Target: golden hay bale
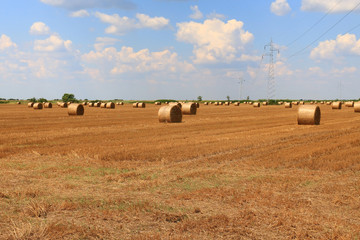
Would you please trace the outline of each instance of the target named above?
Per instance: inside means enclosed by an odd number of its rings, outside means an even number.
[[[284,108],[292,108],[292,103],[290,102],[286,102],[284,106],[286,107]]]
[[[57,105],[60,106],[61,104],[61,102],[57,102]]]
[[[48,102],[44,104],[44,108],[52,108],[52,103],[50,102]]]
[[[96,107],[100,107],[101,103],[100,102],[96,102],[96,104],[95,102],[93,106]]]
[[[133,103],[133,108],[138,108],[138,104],[140,103],[137,102],[135,103]]]
[[[260,103],[259,102],[255,102],[254,104],[253,102],[253,107],[260,107]]]
[[[169,102],[168,104],[169,106],[176,105],[181,109],[182,108],[182,104],[177,102]]]
[[[261,104],[265,106],[269,104],[267,102],[263,102],[263,103]]]
[[[224,105],[224,102],[219,102],[219,105]]]
[[[337,102],[333,102],[331,106],[332,106],[332,109],[341,109],[342,105],[343,104],[339,101]]]
[[[195,103],[198,109],[200,106],[201,105],[197,102],[198,103]]]
[[[190,102],[182,104],[182,114],[187,115],[196,115],[197,109],[196,103],[192,102]]]
[[[345,106],[348,107],[353,107],[354,106],[354,102],[352,101],[347,101],[349,102],[345,102]]]
[[[204,102],[204,105],[208,105],[209,103],[208,102]]]
[[[304,101],[300,101],[299,103],[300,105],[304,105],[306,103]]]
[[[330,101],[326,102],[326,105],[331,105],[332,103],[333,102]]]
[[[34,109],[40,110],[43,109],[43,104],[41,103],[34,103],[33,108]]]
[[[354,112],[360,112],[360,102],[356,102],[355,104],[354,102]]]
[[[94,103],[91,103],[91,102],[87,105],[90,107],[94,107]]]
[[[68,113],[69,117],[71,115],[83,115],[84,113],[84,106],[81,104],[71,104],[68,108]]]
[[[224,104],[225,106],[229,106],[230,104],[230,102],[225,102]]]
[[[82,105],[86,106],[87,104],[88,106],[88,102],[83,102]]]
[[[236,102],[235,101],[234,106],[239,106],[240,104],[240,102]]]
[[[33,102],[29,102],[28,105],[29,108],[32,108],[34,104]]]
[[[106,108],[109,109],[115,109],[115,104],[113,102],[109,102],[107,103],[106,104]]]
[[[65,102],[61,102],[63,103],[60,103],[60,107],[63,108],[67,108],[68,106],[69,105]]]
[[[71,103],[72,102],[67,102],[67,105],[70,105]]]
[[[282,105],[283,103],[284,102],[280,101],[279,100],[278,105]]]
[[[146,104],[142,102],[143,103],[138,103],[138,108],[145,108],[146,106]]]
[[[155,105],[161,105],[161,102],[155,102]]]
[[[159,109],[158,114],[159,122],[177,123],[182,121],[182,112],[178,105],[166,105],[168,106],[163,106]]]
[[[253,102],[248,102],[249,105],[253,105]]]
[[[295,105],[299,105],[301,103],[298,101],[293,101],[292,104]]]
[[[324,101],[321,101],[320,104],[324,104]]]
[[[20,102],[15,103],[19,105],[22,103]]]
[[[106,103],[101,103],[100,106],[102,108],[106,108]]]
[[[321,114],[319,106],[315,106],[305,105],[299,107],[297,117],[298,125],[318,125],[320,124]]]

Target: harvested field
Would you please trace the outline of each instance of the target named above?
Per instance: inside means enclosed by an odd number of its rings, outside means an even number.
[[[360,114],[354,112],[354,108],[345,108],[335,111],[328,105],[319,105],[321,112],[321,125],[297,125],[297,106],[287,110],[282,106],[269,106],[256,109],[251,105],[243,104],[235,108],[211,106],[202,106],[195,115],[183,116],[182,123],[170,124],[160,124],[158,118],[159,107],[149,103],[143,110],[138,111],[128,104],[109,112],[99,108],[86,108],[86,115],[79,117],[69,117],[66,108],[54,108],[35,111],[26,105],[0,104],[0,239],[291,239],[360,239]]]

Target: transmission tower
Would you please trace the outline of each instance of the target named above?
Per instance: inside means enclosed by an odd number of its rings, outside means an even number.
[[[275,97],[275,83],[274,64],[274,52],[277,52],[279,55],[279,49],[275,48],[274,44],[273,43],[271,39],[271,42],[268,44],[264,46],[264,50],[269,50],[261,57],[268,56],[269,58],[268,74],[267,91],[267,100],[276,98]]]
[[[240,84],[240,101],[242,98],[243,84],[245,81],[244,79],[240,77],[239,80],[241,81],[237,82]]]

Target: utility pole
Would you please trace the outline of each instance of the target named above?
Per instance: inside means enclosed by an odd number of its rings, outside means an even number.
[[[274,52],[277,52],[279,55],[279,49],[276,49],[271,39],[270,43],[264,46],[264,50],[268,50],[269,51],[262,56],[262,57],[267,56],[269,57],[268,80],[267,85],[267,100],[275,98],[275,83],[274,64]]]
[[[243,83],[246,81],[241,77],[239,78],[240,82],[238,82],[240,85],[240,99],[238,100],[242,100],[242,97]]]

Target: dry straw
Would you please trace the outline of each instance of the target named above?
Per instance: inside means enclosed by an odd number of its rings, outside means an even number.
[[[87,105],[90,107],[94,107],[94,103],[91,103],[91,102]]]
[[[228,106],[230,105],[230,102],[225,102],[225,105]]]
[[[196,115],[197,109],[196,103],[192,102],[190,102],[182,104],[182,109],[181,109],[183,114],[186,115]]]
[[[161,102],[155,102],[155,105],[161,105]]]
[[[107,103],[106,104],[106,108],[109,109],[115,109],[115,104],[113,102],[109,102]]]
[[[197,101],[196,105],[198,109],[200,106],[200,105]]]
[[[146,106],[146,104],[142,102],[143,103],[138,103],[137,107],[140,108],[145,108]]]
[[[138,108],[138,104],[140,103],[137,102],[135,103],[133,103],[133,108]]]
[[[69,105],[65,102],[61,102],[63,103],[60,103],[60,107],[63,108],[67,108],[68,106]]]
[[[292,108],[292,103],[290,102],[286,102],[285,104],[285,108]]]
[[[331,105],[332,103],[333,102],[330,101],[326,102],[326,105]]]
[[[300,105],[304,105],[306,103],[304,101],[300,101],[299,103]]]
[[[52,108],[52,103],[50,102],[48,102],[44,104],[44,108]]]
[[[22,104],[20,103],[22,102],[17,102],[18,105]]]
[[[100,107],[101,103],[100,102],[96,102],[96,104],[95,102],[93,106],[96,107]]]
[[[240,104],[240,102],[236,102],[235,101],[234,106],[239,106]]]
[[[298,125],[319,125],[320,123],[321,114],[320,109],[318,106],[312,105],[305,105],[299,107],[297,117]]]
[[[349,102],[345,102],[345,106],[348,107],[353,107],[354,106],[354,102],[352,101],[347,101]]]
[[[33,108],[34,109],[40,110],[43,109],[43,104],[41,103],[34,103]]]
[[[204,102],[204,105],[208,105],[209,103],[208,102]]]
[[[33,102],[29,102],[28,105],[29,108],[32,108],[34,104]]]
[[[182,104],[177,102],[169,102],[168,105],[171,106],[176,105],[181,109],[182,108]]]
[[[264,105],[262,106],[265,106],[269,104],[266,102],[261,103]]]
[[[106,108],[106,103],[101,103],[100,106],[102,108]]]
[[[253,107],[260,107],[260,103],[259,102],[255,102],[254,104],[253,102]]]
[[[84,113],[84,106],[81,104],[71,104],[68,108],[68,114],[69,116],[76,115],[83,115]]]
[[[360,102],[356,102],[355,104],[354,102],[354,112],[360,112]]]
[[[166,106],[163,106],[159,109],[158,114],[159,122],[177,123],[182,121],[182,112],[180,108],[176,105],[170,105]]]
[[[342,103],[338,101],[339,102],[333,102],[331,106],[332,106],[332,109],[341,109],[342,105]]]

